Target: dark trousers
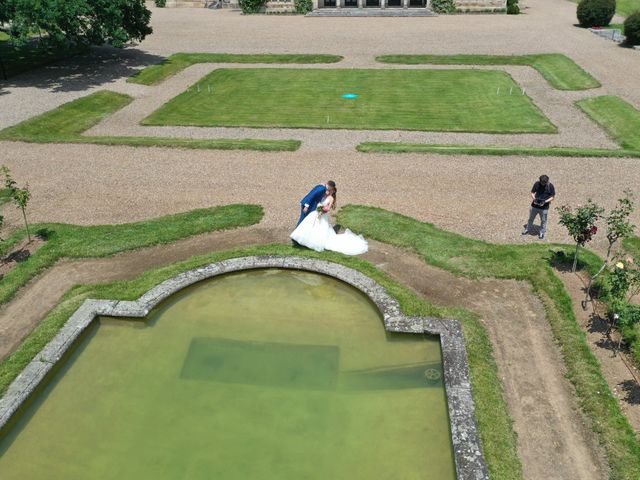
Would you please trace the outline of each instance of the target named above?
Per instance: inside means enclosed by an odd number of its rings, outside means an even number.
[[[309,210],[306,212],[304,212],[304,206],[301,206],[301,214],[297,223],[296,226],[297,227],[304,219],[309,214],[310,210]]]

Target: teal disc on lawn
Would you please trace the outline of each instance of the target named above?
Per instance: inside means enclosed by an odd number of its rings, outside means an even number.
[[[354,99],[359,97],[359,94],[353,93],[347,93],[342,95],[342,98],[350,99]]]

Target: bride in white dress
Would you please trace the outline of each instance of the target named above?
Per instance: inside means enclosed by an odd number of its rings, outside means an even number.
[[[356,235],[348,229],[343,234],[336,234],[329,222],[329,211],[335,208],[335,201],[337,189],[329,189],[327,194],[316,210],[308,214],[305,218],[291,234],[290,237],[299,244],[319,252],[326,250],[336,251],[348,255],[357,255],[362,254],[368,251],[368,242],[360,235]]]

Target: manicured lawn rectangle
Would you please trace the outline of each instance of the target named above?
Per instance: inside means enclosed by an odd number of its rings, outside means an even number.
[[[556,128],[521,90],[509,75],[503,72],[479,70],[430,70],[380,69],[364,70],[342,69],[263,69],[217,69],[185,92],[171,100],[142,122],[148,125],[191,125],[200,126],[365,129],[415,130],[506,133],[554,133]],[[341,96],[353,92],[359,96],[350,100]]]
[[[302,142],[296,140],[231,139],[201,139],[162,137],[125,137],[103,136],[84,136],[82,133],[97,124],[106,117],[129,104],[133,99],[126,95],[108,91],[100,91],[65,104],[41,115],[0,131],[0,140],[10,140],[34,143],[88,143],[104,145],[120,145],[146,147],[163,147],[201,149],[277,151],[296,151]]]
[[[576,103],[589,117],[597,123],[619,144],[625,149],[640,150],[640,111],[636,109],[631,105],[618,97],[612,96],[600,96],[577,101]]]
[[[580,67],[571,59],[562,54],[534,54],[532,55],[400,55],[391,55],[379,56],[376,60],[383,63],[410,64],[467,65],[510,65],[529,66],[536,69],[555,89],[566,90],[581,90],[600,87],[600,83]]]
[[[228,63],[301,64],[335,63],[341,61],[343,57],[337,55],[315,54],[235,54],[213,53],[177,53],[172,55],[160,64],[147,67],[128,79],[127,82],[149,85],[157,84],[194,64],[201,63]]]

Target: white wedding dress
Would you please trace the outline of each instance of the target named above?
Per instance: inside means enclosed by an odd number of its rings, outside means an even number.
[[[360,235],[356,235],[348,229],[343,234],[336,234],[329,222],[329,213],[324,213],[319,215],[317,211],[311,211],[291,234],[290,237],[301,245],[319,252],[326,250],[336,251],[348,255],[357,255],[362,254],[368,251],[368,242]],[[324,206],[327,202],[326,199],[318,205]]]

